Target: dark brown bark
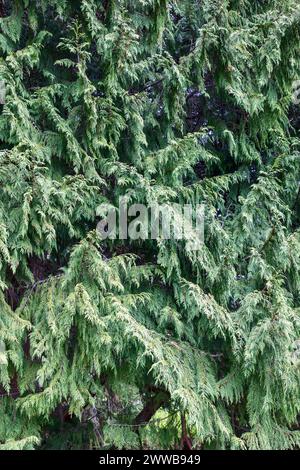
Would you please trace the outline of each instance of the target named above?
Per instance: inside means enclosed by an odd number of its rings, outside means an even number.
[[[192,450],[192,441],[188,434],[186,419],[184,414],[181,414],[182,435],[181,442],[181,448],[184,450]]]
[[[170,398],[168,393],[164,391],[160,391],[151,397],[147,400],[145,405],[141,412],[137,415],[135,419],[133,424],[136,426],[142,425],[148,423],[158,410],[161,407],[168,402],[169,398]]]

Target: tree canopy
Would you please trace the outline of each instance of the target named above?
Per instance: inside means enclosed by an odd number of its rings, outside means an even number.
[[[299,446],[300,379],[300,172],[299,109],[293,98],[300,70],[300,8],[298,0],[101,0],[36,0],[13,0],[0,3],[0,79],[6,87],[0,113],[0,449],[63,448],[121,448],[292,449]],[[120,196],[133,204],[203,204],[205,208],[205,235],[202,249],[192,251],[185,240],[102,240],[96,229],[101,204],[117,208]]]

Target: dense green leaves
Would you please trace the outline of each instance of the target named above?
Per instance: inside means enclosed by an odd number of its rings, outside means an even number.
[[[284,449],[299,447],[300,235],[299,191],[300,171],[297,106],[292,104],[293,82],[299,78],[300,11],[298,1],[196,0],[179,1],[151,0],[17,1],[5,1],[0,9],[0,78],[5,84],[5,101],[0,110],[0,449],[100,447],[104,448],[177,447],[192,443],[195,448],[240,449]],[[182,240],[102,240],[96,229],[100,204],[117,208],[120,197],[137,204],[170,203],[205,205],[205,243],[195,252]]]

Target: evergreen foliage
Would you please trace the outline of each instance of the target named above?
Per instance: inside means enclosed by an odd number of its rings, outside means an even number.
[[[0,113],[0,449],[63,448],[140,448],[293,449],[300,446],[299,352],[300,348],[300,151],[298,107],[292,105],[293,83],[300,75],[300,9],[298,0],[173,0],[86,0],[74,2],[65,0],[15,0],[0,3],[0,79],[5,82],[6,94]],[[205,243],[200,251],[192,251],[186,242],[173,240],[102,240],[96,230],[99,204],[117,207],[120,195],[132,203],[176,203],[205,204]]]

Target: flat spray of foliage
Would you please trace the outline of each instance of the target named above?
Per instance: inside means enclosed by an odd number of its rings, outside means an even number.
[[[6,95],[0,113],[0,449],[61,448],[147,448],[286,449],[300,446],[299,340],[300,336],[300,172],[299,109],[292,105],[293,82],[300,77],[300,9],[298,0],[130,0],[38,1],[16,0],[0,2],[0,79],[5,82]],[[205,204],[205,246],[193,252],[183,240],[101,241],[96,230],[98,205],[118,206],[119,196],[126,196],[130,203],[176,203]]]

